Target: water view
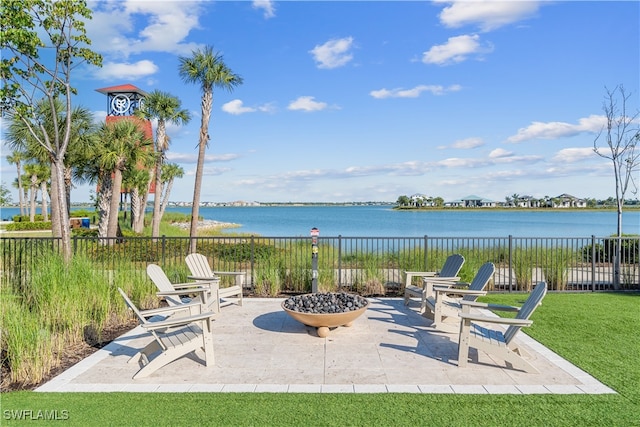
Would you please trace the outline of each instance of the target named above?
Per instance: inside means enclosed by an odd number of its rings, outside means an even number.
[[[616,211],[542,210],[468,210],[460,209],[428,211],[394,211],[391,206],[377,206],[289,206],[229,207],[201,207],[200,214],[204,219],[240,224],[239,228],[231,229],[232,232],[288,237],[307,236],[312,227],[318,227],[322,236],[333,237],[340,235],[347,237],[420,237],[426,235],[433,237],[505,237],[510,235],[517,237],[605,237],[616,233]],[[623,213],[623,232],[629,234],[640,234],[640,210],[630,210]],[[0,218],[7,219],[19,213],[18,208],[0,208]],[[170,207],[166,212],[178,212],[190,215],[190,207]]]
[[[605,237],[616,233],[616,211],[587,211],[533,210],[527,211],[483,210],[394,211],[390,206],[290,206],[268,207],[222,207],[200,208],[200,215],[206,219],[237,223],[242,226],[234,231],[245,233],[254,233],[265,236],[308,236],[312,227],[318,227],[322,236],[369,237],[418,237],[426,235],[433,237],[505,237],[509,235],[516,237]],[[636,210],[623,213],[623,232],[640,234],[640,211]],[[190,213],[190,208],[172,208],[167,211]]]

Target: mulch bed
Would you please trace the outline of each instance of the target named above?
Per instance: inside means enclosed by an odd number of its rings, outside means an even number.
[[[3,363],[1,367],[1,371],[0,392],[7,392],[25,390],[33,390],[58,375],[105,346],[120,336],[136,327],[139,323],[133,319],[128,323],[106,328],[103,332],[100,340],[86,341],[66,348],[60,358],[60,364],[49,372],[47,376],[40,383],[29,383],[9,382],[9,368]]]

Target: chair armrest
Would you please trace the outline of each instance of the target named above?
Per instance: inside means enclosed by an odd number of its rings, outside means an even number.
[[[464,313],[460,313],[460,319],[467,319],[473,321],[484,322],[496,324],[510,325],[521,326],[530,326],[534,321],[527,319],[507,318],[495,317],[491,317],[475,314]]]
[[[434,287],[433,290],[437,293],[449,293],[463,295],[476,295],[480,296],[488,294],[487,293],[487,291],[482,291],[463,289],[448,288],[438,287]]]
[[[479,308],[483,308],[491,310],[507,311],[512,312],[516,312],[520,311],[520,307],[504,305],[493,304],[474,301],[466,301],[464,300],[460,302],[463,307],[467,306]]]
[[[159,314],[170,314],[175,312],[193,308],[197,307],[199,309],[202,305],[199,303],[190,303],[186,304],[182,304],[174,306],[162,307],[154,309],[144,310],[139,311],[141,316],[146,317],[150,317]]]
[[[200,288],[205,284],[209,282],[201,281],[196,282],[182,283],[172,284],[172,285],[176,290],[180,289],[195,288]]]
[[[459,282],[460,277],[442,278],[438,277],[434,278],[423,278],[423,288],[429,285],[443,287],[453,287],[466,288],[469,284],[465,282]]]
[[[215,312],[206,312],[188,317],[170,318],[162,321],[146,323],[141,325],[144,329],[151,330],[162,329],[167,327],[180,326],[189,324],[198,321],[207,319],[215,316]]]
[[[183,295],[186,293],[207,293],[211,291],[211,289],[209,288],[204,288],[200,287],[198,288],[191,288],[182,290],[166,291],[161,291],[156,293],[157,296],[164,296]]]

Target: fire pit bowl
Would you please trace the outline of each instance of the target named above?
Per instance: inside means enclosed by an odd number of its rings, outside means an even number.
[[[291,297],[282,302],[281,306],[291,317],[305,325],[317,328],[318,337],[323,338],[329,335],[329,328],[341,326],[350,327],[353,321],[361,315],[367,310],[369,303],[366,299],[358,295],[343,293],[312,293]]]

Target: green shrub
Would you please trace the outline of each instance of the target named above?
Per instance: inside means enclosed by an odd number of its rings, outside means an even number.
[[[16,215],[11,219],[15,222],[30,222],[30,216],[28,215]],[[42,214],[35,214],[34,219],[36,221],[43,221],[43,219],[44,219]]]
[[[16,222],[10,223],[6,225],[6,231],[22,231],[45,230],[51,230],[52,226],[51,221],[40,221],[38,222]]]

